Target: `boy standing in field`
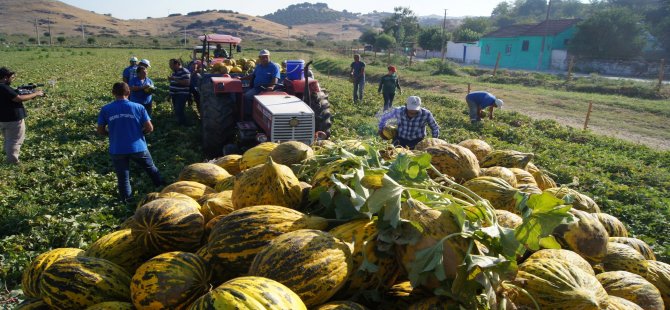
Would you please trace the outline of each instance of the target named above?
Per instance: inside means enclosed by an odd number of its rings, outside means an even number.
[[[361,55],[357,54],[353,56],[354,58],[354,62],[352,62],[350,66],[351,70],[350,75],[352,79],[353,85],[353,97],[354,103],[358,103],[358,102],[363,100],[364,89],[365,83],[365,68],[366,64],[360,60],[360,56]]]
[[[168,77],[169,84],[169,92],[172,100],[173,110],[177,119],[178,124],[182,126],[186,126],[190,125],[186,122],[185,109],[186,103],[190,97],[190,72],[182,66],[181,60],[177,59],[172,59],[168,62],[173,72],[172,75]]]
[[[132,78],[136,77],[136,70],[138,66],[137,61],[138,63],[138,58],[133,56],[129,60],[130,65],[124,69],[123,73],[122,74],[122,78],[125,83],[129,83]]]
[[[395,66],[388,66],[388,73],[382,77],[379,84],[378,93],[382,93],[384,102],[384,111],[392,108],[396,87],[402,95],[402,91],[400,87],[398,77],[396,71],[397,71]]]
[[[112,92],[116,100],[104,106],[99,113],[97,131],[101,135],[109,136],[109,151],[117,178],[119,194],[122,201],[127,203],[132,197],[132,192],[129,175],[129,165],[130,159],[140,165],[150,176],[155,186],[162,186],[163,182],[159,172],[153,161],[147,146],[144,135],[153,131],[153,126],[146,110],[142,105],[129,101],[130,89],[126,83],[120,82],[114,84]]]

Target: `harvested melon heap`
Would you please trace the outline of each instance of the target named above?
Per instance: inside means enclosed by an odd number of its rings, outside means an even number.
[[[440,309],[657,309],[670,306],[670,265],[655,260],[654,252],[644,241],[634,238],[620,220],[601,211],[595,200],[554,180],[551,174],[534,164],[535,154],[493,148],[483,141],[472,138],[455,145],[439,139],[426,139],[414,152],[377,141],[321,141],[312,147],[297,142],[262,144],[240,155],[230,155],[205,163],[194,163],[183,168],[178,181],[142,199],[133,217],[126,220],[120,229],[100,238],[86,249],[56,249],[43,253],[24,269],[22,284],[26,299],[17,309]]]

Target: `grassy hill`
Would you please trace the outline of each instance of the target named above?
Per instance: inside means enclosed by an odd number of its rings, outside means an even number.
[[[37,29],[41,40],[47,40],[44,35],[51,28],[52,37],[82,37],[82,25],[87,36],[119,37],[130,36],[184,36],[184,31],[189,38],[205,33],[221,32],[234,34],[247,39],[264,38],[280,38],[286,40],[289,35],[292,40],[300,38],[313,39],[327,35],[329,39],[348,40],[360,37],[360,33],[355,26],[342,37],[342,24],[362,25],[358,19],[344,20],[335,20],[330,23],[321,23],[316,27],[312,27],[308,24],[289,30],[288,26],[273,22],[263,18],[230,11],[212,10],[193,12],[184,15],[174,14],[167,17],[125,20],[85,10],[54,0],[5,0],[0,2],[0,34],[21,34],[34,37]]]

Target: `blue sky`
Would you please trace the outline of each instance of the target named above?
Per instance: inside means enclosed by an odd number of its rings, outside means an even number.
[[[164,17],[173,13],[185,13],[210,9],[227,9],[251,15],[265,15],[292,4],[308,2],[314,3],[318,2],[327,3],[329,7],[340,11],[345,10],[352,12],[366,13],[374,11],[392,12],[394,7],[398,6],[409,7],[419,16],[432,15],[443,15],[446,8],[448,16],[489,16],[494,7],[503,0],[446,0],[440,1],[430,0],[398,1],[394,0],[376,1],[342,0],[337,1],[327,0],[310,1],[304,0],[283,0],[261,1],[257,0],[237,1],[207,0],[146,0],[142,1],[120,0],[61,0],[66,3],[83,9],[105,14],[110,13],[115,17],[125,19],[142,19],[148,17]]]

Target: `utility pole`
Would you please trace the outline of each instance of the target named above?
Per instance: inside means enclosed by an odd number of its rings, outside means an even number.
[[[548,22],[550,14],[551,4],[551,0],[549,0],[548,7],[547,5],[547,10],[544,25],[544,32],[542,37],[541,46],[537,67],[537,70],[541,70],[543,60],[545,45],[545,41],[548,30]]]
[[[183,41],[183,45],[186,46],[187,37],[186,36],[186,28],[183,28],[183,37],[184,35]]]
[[[35,32],[37,41],[37,45],[41,45],[40,42],[39,32],[38,25],[38,20],[36,17],[35,22]]]
[[[446,49],[445,51],[446,41],[445,37],[446,19],[447,9],[444,9],[444,17],[442,31],[442,37],[441,56],[441,60],[443,63],[445,59]]]
[[[287,28],[287,49],[290,49],[290,29],[292,28],[288,27]]]
[[[49,45],[52,46],[53,44],[53,39],[51,31],[51,24],[50,17],[48,17],[48,25],[49,41]]]
[[[81,22],[82,39],[82,44],[85,44],[86,40],[85,42],[85,32],[83,22]]]

